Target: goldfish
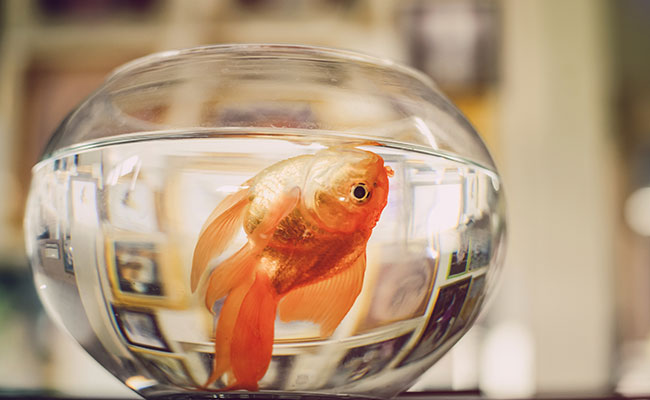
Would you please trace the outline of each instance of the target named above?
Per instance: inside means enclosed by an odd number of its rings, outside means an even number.
[[[258,383],[266,373],[271,361],[276,317],[285,322],[302,320],[319,324],[321,337],[331,336],[350,309],[361,291],[366,265],[366,245],[388,201],[389,179],[394,174],[379,155],[349,145],[325,148],[318,152],[286,159],[268,167],[246,182],[216,206],[203,225],[194,249],[190,281],[191,291],[195,292],[210,262],[224,252],[243,228],[248,242],[213,269],[205,282],[205,305],[211,312],[216,301],[225,297],[219,316],[215,333],[215,355],[212,370],[205,387],[222,378],[227,385],[224,390],[258,390]]]

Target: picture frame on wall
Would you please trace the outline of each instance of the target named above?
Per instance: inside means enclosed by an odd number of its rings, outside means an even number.
[[[105,234],[104,243],[106,268],[114,303],[150,307],[183,308],[189,303],[189,289],[185,284],[182,267],[177,250],[173,245],[163,241],[152,240],[150,236],[144,237],[140,235],[121,232],[113,230]]]
[[[489,216],[485,215],[480,218],[475,220],[468,226],[468,230],[471,234],[471,240],[469,248],[470,255],[470,259],[468,262],[468,270],[471,271],[486,267],[488,266],[492,256],[492,251],[490,239],[490,229],[491,229]]]
[[[465,301],[471,281],[470,276],[439,288],[439,290],[433,310],[420,337],[403,359],[399,363],[399,367],[422,359],[431,354],[444,343],[447,334],[460,313]]]
[[[107,214],[107,218],[115,228],[121,229],[126,231],[147,233],[148,232],[158,232],[158,206],[156,193],[145,181],[141,180],[123,179],[105,188],[105,197]]]
[[[413,334],[413,331],[405,334],[379,342],[367,344],[360,346],[350,348],[344,355],[339,363],[341,367],[337,369],[337,371],[330,379],[327,385],[329,387],[339,387],[379,373],[387,367],[393,359],[395,355],[399,353]]]
[[[128,344],[139,348],[152,349],[165,352],[171,351],[160,330],[157,319],[151,310],[143,309],[134,309],[112,305],[113,313],[118,330]]]
[[[156,243],[144,242],[117,241],[113,243],[115,263],[115,269],[117,274],[119,288],[122,293],[138,294],[145,296],[164,296],[159,257],[157,253]]]
[[[472,320],[476,318],[486,294],[485,288],[486,280],[485,274],[481,274],[473,277],[461,310],[458,315],[449,331],[450,336],[455,334],[470,324],[471,324]]]
[[[357,324],[354,331],[361,333],[388,325],[396,321],[412,319],[423,316],[432,293],[438,267],[438,258],[434,256],[422,257],[422,254],[429,254],[425,251],[412,251],[410,257],[392,260],[389,256],[382,260],[377,272],[371,279],[376,280],[374,285],[368,285],[375,290],[364,298],[365,302],[362,306],[360,314],[364,316]],[[404,254],[401,252],[392,252],[388,248],[385,254]]]
[[[135,353],[137,358],[146,366],[147,370],[151,371],[156,374],[156,378],[162,382],[183,387],[194,388],[197,384],[191,376],[186,365],[182,357],[174,355],[161,353],[144,349],[138,349]]]
[[[97,182],[87,177],[74,177],[70,183],[71,187],[70,194],[71,198],[72,218],[75,224],[83,224],[81,225],[96,224],[99,222],[99,211],[97,187]]]

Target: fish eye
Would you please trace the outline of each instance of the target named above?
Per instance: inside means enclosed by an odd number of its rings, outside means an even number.
[[[367,200],[370,196],[370,191],[364,183],[358,183],[354,185],[353,185],[351,189],[351,194],[354,199],[358,202],[363,202]]]

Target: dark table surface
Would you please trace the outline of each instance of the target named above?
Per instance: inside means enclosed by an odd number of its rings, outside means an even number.
[[[407,392],[397,396],[394,400],[436,400],[440,399],[459,400],[470,400],[493,399],[484,396],[478,391],[433,391],[431,392]],[[543,395],[532,397],[529,399],[542,400],[562,400],[560,399],[572,400],[595,399],[600,400],[617,399],[615,400],[638,399],[650,399],[650,395],[646,396],[624,396],[613,393],[597,393],[595,394],[548,395]],[[52,392],[28,391],[14,391],[0,390],[0,399],[16,399],[23,400],[27,399],[78,400],[85,399],[78,397],[72,397]],[[251,400],[264,398],[259,395],[249,395],[248,397],[244,396],[239,397]],[[111,400],[111,398],[98,395],[97,397],[89,400]],[[188,395],[185,395],[177,399],[188,400],[192,398]],[[342,399],[352,400],[355,397],[342,397]],[[291,396],[289,400],[296,400],[299,398]],[[333,397],[323,397],[323,399],[331,400]],[[311,397],[310,400],[317,400],[319,397]],[[225,397],[235,399],[234,395]],[[224,398],[216,395],[215,399]],[[202,396],[197,399],[207,399]],[[273,399],[277,400],[280,398],[276,397]]]

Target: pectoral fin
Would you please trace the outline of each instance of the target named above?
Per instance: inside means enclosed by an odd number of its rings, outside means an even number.
[[[227,294],[233,288],[239,285],[241,281],[253,276],[255,267],[258,263],[260,255],[270,240],[280,220],[287,216],[297,204],[300,194],[299,189],[295,188],[281,195],[274,203],[262,221],[249,236],[249,242],[238,251],[219,265],[211,272],[208,282],[206,294],[206,308],[211,309],[214,302]]]
[[[246,188],[228,196],[216,207],[208,218],[202,229],[198,240],[194,250],[190,281],[192,293],[196,290],[200,279],[206,268],[210,260],[217,256],[225,250],[234,237],[237,231],[242,225],[242,221],[246,208],[249,203],[249,189]]]
[[[254,275],[254,270],[259,260],[260,249],[255,249],[249,244],[247,244],[223,262],[212,271],[207,282],[207,288],[205,298],[205,304],[208,309],[212,310],[213,304],[219,299],[225,296],[235,288]]]
[[[366,262],[366,257],[364,251],[350,267],[327,279],[301,287],[290,292],[279,303],[278,313],[281,320],[285,322],[300,320],[310,321],[319,324],[321,328],[321,336],[326,337],[331,335],[346,315],[354,303],[362,288]]]

